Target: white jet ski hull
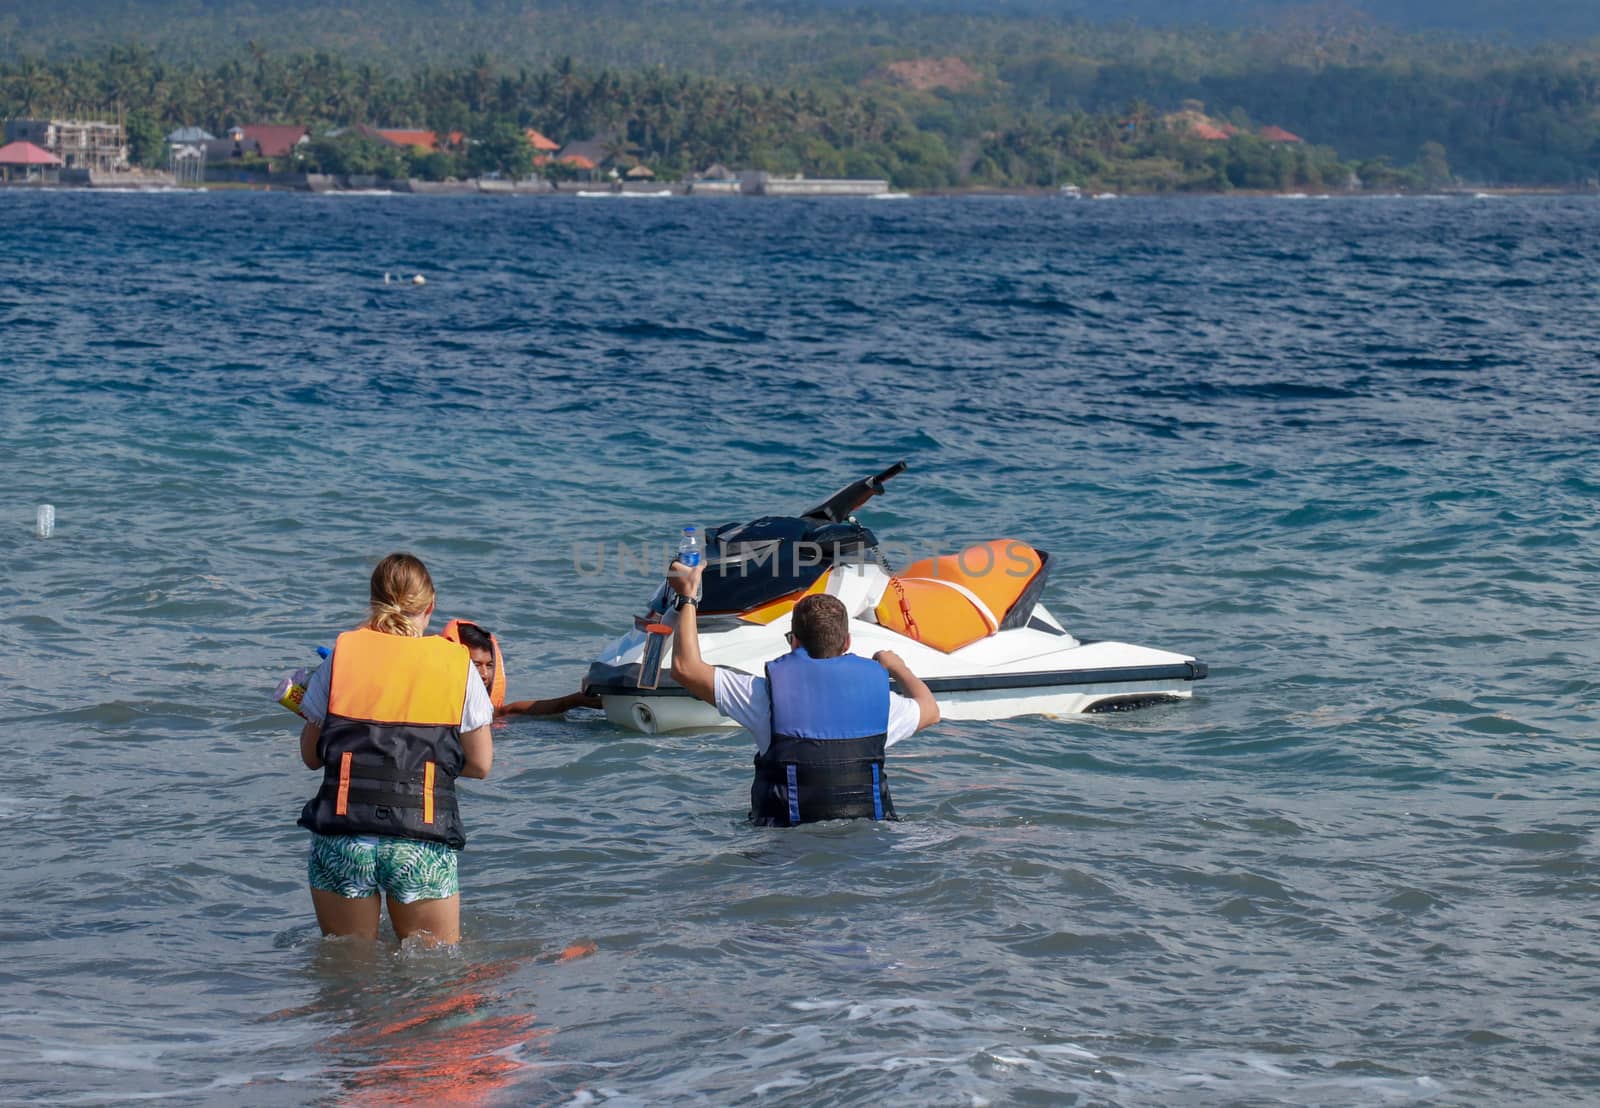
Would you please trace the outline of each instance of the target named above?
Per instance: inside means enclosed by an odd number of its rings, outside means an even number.
[[[933,693],[945,719],[990,720],[1030,715],[1056,716],[1191,698],[1193,682],[1207,676],[1207,667],[1190,656],[1121,642],[1080,642],[1037,601],[1047,576],[1049,555],[1017,540],[992,540],[951,556],[918,561],[892,576],[874,535],[852,514],[906,468],[903,462],[842,488],[825,502],[800,516],[770,516],[709,531],[698,626],[701,655],[709,664],[759,676],[769,661],[787,653],[791,614],[799,597],[823,591],[839,600],[849,620],[850,652],[869,659],[882,650],[892,650]],[[677,620],[675,597],[664,583],[630,631],[607,646],[591,665],[584,686],[600,697],[609,719],[620,727],[647,733],[736,726],[713,707],[694,698],[671,680],[669,627]]]
[[[1185,655],[1119,642],[1082,643],[1063,632],[1040,604],[1028,627],[1003,631],[948,655],[866,621],[851,621],[851,652],[868,658],[883,648],[895,651],[931,687],[944,719],[980,721],[1029,716],[1061,716],[1191,698],[1194,681],[1206,677],[1207,666]],[[659,687],[641,690],[623,675],[636,674],[644,652],[644,633],[634,631],[613,643],[591,669],[590,686],[600,697],[608,718],[620,727],[648,734],[738,726],[709,704],[698,700],[670,680],[670,646],[663,661]],[[702,655],[709,663],[760,676],[767,662],[787,651],[788,617],[766,626],[742,626],[701,632]],[[607,672],[619,675],[615,682],[604,680]]]

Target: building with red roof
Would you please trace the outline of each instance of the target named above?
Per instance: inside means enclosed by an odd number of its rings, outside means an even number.
[[[538,131],[530,128],[525,131],[526,138],[535,151],[543,153],[553,152],[560,149],[560,145]]]
[[[283,157],[289,154],[296,145],[309,141],[310,129],[302,125],[256,125],[237,126],[230,134],[237,140],[242,139],[252,141],[258,145],[261,155],[270,158]]]
[[[408,147],[419,153],[429,153],[437,149],[439,145],[436,133],[430,130],[408,129],[377,129],[376,134],[395,146]]]
[[[107,173],[127,168],[127,151],[125,129],[120,123],[92,120],[52,119],[13,119],[5,122],[5,138],[7,142],[27,142],[60,159],[59,168]]]
[[[1190,124],[1190,133],[1203,140],[1210,141],[1227,141],[1231,135],[1225,130],[1208,122],[1200,121]]]
[[[31,165],[60,167],[63,163],[61,159],[32,143],[24,141],[16,141],[0,147],[0,165]]]
[[[17,180],[46,180],[55,179],[63,160],[32,143],[25,141],[15,141],[0,147],[0,178],[6,181]]]
[[[1269,142],[1282,143],[1304,143],[1302,138],[1280,127],[1271,125],[1261,128],[1259,136]]]

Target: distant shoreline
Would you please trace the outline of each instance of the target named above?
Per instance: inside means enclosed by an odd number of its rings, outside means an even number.
[[[811,199],[1011,198],[1054,199],[1075,203],[1111,199],[1227,199],[1231,198],[1346,199],[1407,197],[1551,197],[1600,195],[1600,189],[1572,186],[1459,186],[1430,190],[1212,190],[1111,192],[1068,194],[1058,188],[988,187],[889,190],[840,196],[823,194],[766,196],[726,190],[695,192],[688,182],[631,183],[619,189],[600,183],[589,184],[566,182],[562,186],[503,182],[395,182],[403,187],[391,187],[375,182],[357,187],[307,187],[295,184],[266,182],[213,182],[197,185],[178,185],[169,181],[121,180],[92,185],[31,181],[0,182],[0,191],[30,191],[139,194],[266,192],[285,194],[365,196],[467,196],[528,198],[758,200]]]

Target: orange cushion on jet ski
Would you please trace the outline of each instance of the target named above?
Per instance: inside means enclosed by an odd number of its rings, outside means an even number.
[[[1000,539],[970,547],[958,554],[918,561],[889,583],[875,611],[880,625],[949,653],[993,633],[1043,566],[1042,559],[1033,548],[1017,540]]]

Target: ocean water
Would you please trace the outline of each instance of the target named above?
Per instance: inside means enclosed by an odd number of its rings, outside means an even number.
[[[10,846],[0,870],[0,1100],[9,1103],[336,1104],[1593,1104],[1600,1100],[1600,854],[1596,842],[1600,629],[1600,208],[1592,198],[744,201],[25,193],[0,190],[7,246],[0,261],[0,710],[11,758],[0,791]],[[311,921],[297,812],[315,786],[272,685],[361,615],[370,565],[394,548],[420,553],[440,588],[440,614],[475,617],[504,638],[513,698],[565,693],[655,587],[636,562],[593,570],[593,549],[670,542],[678,528],[805,508],[838,486],[901,458],[910,470],[860,514],[882,537],[927,550],[1015,535],[1056,555],[1046,601],[1072,631],[1193,653],[1212,666],[1193,701],[1120,715],[943,724],[893,751],[899,821],[760,831],[745,824],[750,743],[736,732],[640,737],[587,710],[500,727],[493,779],[465,784],[464,943],[448,951],[323,941]],[[38,504],[55,505],[54,535],[34,537]]]

